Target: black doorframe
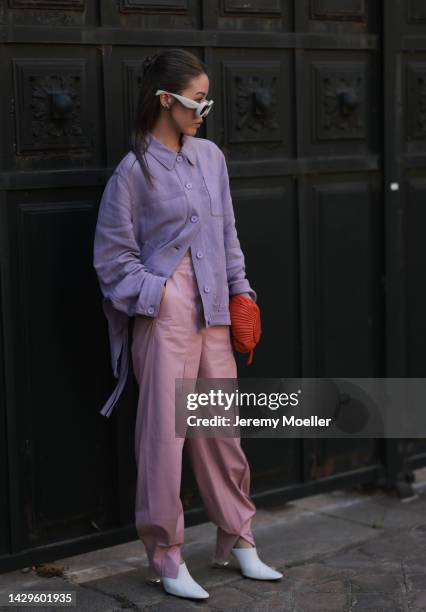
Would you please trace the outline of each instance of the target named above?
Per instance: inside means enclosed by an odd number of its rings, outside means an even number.
[[[385,283],[386,291],[386,376],[390,378],[409,377],[409,347],[407,334],[410,306],[407,301],[407,278],[408,265],[406,245],[411,238],[407,218],[409,202],[408,186],[410,163],[404,151],[408,136],[403,128],[409,111],[406,101],[408,86],[403,74],[406,69],[404,53],[410,49],[420,51],[426,49],[426,11],[411,3],[402,3],[397,0],[385,0],[382,4],[383,16],[382,22],[383,110],[383,194],[385,211],[386,261]],[[413,470],[426,464],[426,453],[421,439],[413,443],[406,439],[390,438],[384,440],[383,459],[386,470],[386,484],[395,487],[401,497],[408,497],[414,494],[411,485],[414,479]],[[416,11],[420,9],[419,22],[423,22],[424,34],[414,38],[409,30],[410,20]],[[413,160],[412,169],[423,165],[426,173],[426,158]],[[419,446],[418,452],[408,452],[408,448]]]

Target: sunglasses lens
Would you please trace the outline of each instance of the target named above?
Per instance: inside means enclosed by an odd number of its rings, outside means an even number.
[[[208,114],[210,110],[211,106],[209,105],[202,109],[200,113],[200,117],[206,117]]]

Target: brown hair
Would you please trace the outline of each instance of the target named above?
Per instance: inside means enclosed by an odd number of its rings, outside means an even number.
[[[208,74],[207,66],[201,60],[191,53],[185,50],[177,48],[170,48],[156,54],[147,56],[142,65],[142,77],[133,125],[130,136],[130,150],[134,153],[149,184],[153,186],[152,177],[148,170],[145,157],[147,146],[145,137],[155,124],[161,111],[159,97],[154,95],[158,88],[175,93],[180,93],[187,88],[191,79],[204,73]]]

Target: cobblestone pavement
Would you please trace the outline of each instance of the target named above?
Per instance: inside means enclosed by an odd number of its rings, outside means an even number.
[[[9,589],[48,590],[75,590],[78,604],[70,610],[97,612],[114,612],[129,610],[148,612],[187,611],[267,612],[272,611],[292,612],[395,611],[426,612],[426,480],[414,484],[417,498],[405,503],[395,496],[380,491],[364,492],[356,490],[314,496],[272,508],[259,508],[253,526],[259,555],[265,562],[285,573],[281,581],[257,581],[242,577],[234,558],[228,567],[221,569],[211,567],[210,562],[214,549],[215,527],[210,523],[186,529],[183,556],[192,575],[210,594],[209,599],[199,602],[175,597],[164,592],[161,585],[146,585],[147,561],[142,544],[137,541],[56,561],[53,565],[63,569],[63,577],[40,578],[34,570],[24,574],[20,571],[0,575],[0,592]],[[52,607],[22,607],[21,610],[52,611]]]

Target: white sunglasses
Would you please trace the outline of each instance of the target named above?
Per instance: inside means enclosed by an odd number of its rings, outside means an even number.
[[[198,117],[206,117],[210,110],[213,104],[213,100],[205,100],[201,102],[196,101],[180,95],[162,90],[158,89],[155,95],[157,96],[162,93],[166,93],[176,98],[180,102],[187,108],[191,108],[195,110],[195,115]]]

